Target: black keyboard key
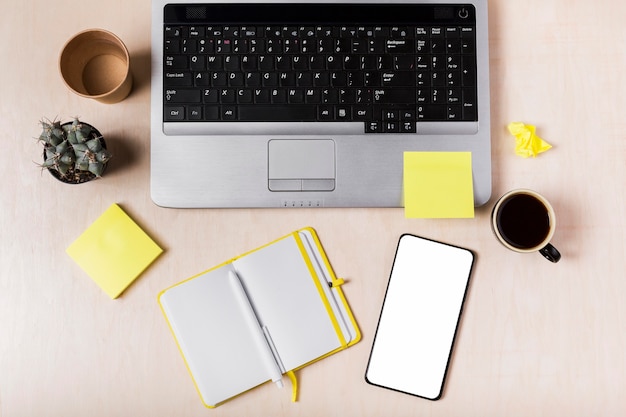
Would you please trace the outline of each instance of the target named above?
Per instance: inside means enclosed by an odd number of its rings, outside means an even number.
[[[274,104],[283,104],[287,103],[287,97],[288,99],[287,91],[283,89],[273,89],[270,91],[271,101]]]
[[[236,72],[231,72],[227,74],[228,80],[229,85],[235,87],[240,87],[245,85],[245,75],[244,73]]]
[[[212,89],[206,89],[202,90],[203,101],[206,103],[218,103],[219,101],[219,94],[220,90],[215,88],[210,88]]]
[[[463,91],[462,107],[463,115],[463,120],[469,121],[473,121],[477,120],[477,102],[475,89],[471,88],[464,88]]]
[[[416,59],[414,55],[399,55],[394,57],[394,69],[398,71],[409,71],[415,68]]]
[[[416,123],[413,121],[404,121],[400,123],[400,132],[403,133],[415,133],[416,131]]]
[[[325,87],[330,85],[330,73],[326,72],[314,72],[313,75],[313,85],[317,87]]]
[[[253,26],[243,26],[245,27],[241,27],[241,36],[244,37],[256,37],[257,35],[257,28]]]
[[[224,69],[228,71],[236,71],[240,70],[241,66],[241,61],[239,57],[234,55],[228,55],[224,56]]]
[[[222,106],[220,109],[220,113],[222,120],[229,121],[233,121],[237,120],[237,108],[234,106]]]
[[[400,118],[400,114],[398,110],[388,109],[384,109],[386,110],[382,110],[382,119],[385,121],[398,121]]]
[[[409,108],[411,109],[406,109],[400,110],[400,119],[406,121],[415,121],[415,108]]]
[[[400,131],[400,123],[395,121],[387,121],[383,122],[383,131],[386,133],[399,133]]]
[[[208,87],[210,84],[210,77],[208,72],[198,72],[193,75],[195,86],[200,87]]]
[[[413,86],[415,86],[416,82],[416,78],[414,73],[410,71],[399,71],[395,72],[391,71],[392,72],[382,72],[382,86],[385,87]]]
[[[232,104],[236,103],[237,95],[236,96],[236,91],[235,89],[231,89],[225,88],[227,89],[220,89],[218,95],[219,93],[219,101],[222,103]]]
[[[245,121],[315,121],[317,118],[317,110],[315,106],[295,105],[258,105],[254,106],[238,106],[238,120]]]
[[[323,70],[327,67],[324,66],[326,65],[325,62],[326,62],[323,56],[321,55],[313,55],[310,57],[310,61],[309,66],[311,70]]]
[[[393,56],[389,55],[382,55],[377,57],[377,68],[375,69],[382,70],[392,70],[393,68]]]
[[[192,86],[192,74],[189,72],[182,72],[164,71],[164,83],[165,87],[169,87]]]
[[[374,89],[373,94],[373,102],[376,104],[408,104],[415,103],[416,98],[415,96],[415,92],[413,89],[403,88],[382,88],[378,89]]]
[[[183,38],[182,43],[181,52],[188,54],[194,54],[198,52],[198,44],[196,40],[184,39]]]
[[[447,107],[447,120],[455,121],[458,120],[462,120],[462,107],[459,105],[452,105]]]
[[[187,116],[188,120],[192,120],[197,121],[202,120],[202,110],[201,106],[191,106],[187,108]]]
[[[178,69],[188,69],[189,63],[189,58],[185,55],[166,55],[165,58],[165,70]]]
[[[356,55],[346,55],[343,60],[344,69],[349,70],[355,70],[360,68],[360,60],[358,56]]]
[[[461,52],[461,40],[459,39],[447,39],[446,46],[446,52],[449,54],[460,54]]]
[[[304,103],[305,99],[304,92],[302,89],[289,89],[287,93],[288,95],[288,102],[292,104],[300,104]]]
[[[408,39],[391,39],[386,41],[386,51],[391,54],[406,54],[415,53],[415,46],[413,41]]]
[[[261,75],[263,86],[270,87],[274,87],[279,85],[279,81],[278,74],[274,72],[266,72],[261,74]]]
[[[478,107],[473,103],[469,103],[467,102],[463,104],[462,111],[463,120],[468,121],[476,121],[477,119],[477,111],[476,107]]]
[[[176,39],[166,39],[164,42],[164,49],[166,53],[175,54],[181,53],[180,48],[180,41]]]
[[[193,89],[167,89],[165,92],[165,97],[166,103],[201,103],[201,91]]]
[[[241,64],[241,69],[245,71],[252,71],[257,69],[258,67],[258,62],[256,56],[252,55],[245,55],[242,57]]]
[[[353,109],[352,113],[353,115],[353,119],[357,121],[368,121],[372,119],[372,112],[370,108],[365,106],[354,106]]]
[[[261,76],[261,74],[257,72],[249,72],[251,73],[246,73],[245,78],[245,82],[247,86],[253,87],[257,87],[262,85]]]
[[[164,31],[165,37],[168,38],[179,38],[181,35],[181,27],[165,26]]]
[[[462,100],[462,90],[459,88],[448,88],[447,91],[447,103],[450,104],[460,104]]]
[[[206,59],[204,59],[204,56],[200,55],[194,55],[190,57],[190,69],[194,71],[204,71],[206,68]]]
[[[351,107],[347,106],[336,106],[335,109],[335,120],[340,121],[350,121],[352,117],[352,111]]]
[[[383,131],[383,122],[381,121],[368,121],[366,122],[365,123],[365,133],[382,133]]]
[[[164,119],[166,121],[181,121],[185,120],[185,110],[183,106],[165,106]]]
[[[476,58],[469,56],[464,56],[462,60],[462,67],[461,71],[462,75],[462,85],[468,87],[472,86],[476,86]]]
[[[254,89],[253,101],[258,104],[269,104],[270,102],[270,90],[268,89]]]
[[[207,58],[207,66],[208,70],[222,70],[224,65],[223,64],[223,57],[221,56],[213,55],[209,55]]]
[[[318,120],[321,121],[333,121],[334,119],[334,107],[331,105],[322,105],[318,106]]]
[[[253,102],[253,91],[249,89],[238,89],[237,91],[236,89],[237,101],[238,103],[247,104],[249,104]]]
[[[213,87],[223,87],[228,85],[228,75],[224,72],[213,72],[211,75],[211,82]]]
[[[417,116],[419,121],[442,121],[447,120],[447,105],[425,105],[423,106],[418,106],[417,111]]]

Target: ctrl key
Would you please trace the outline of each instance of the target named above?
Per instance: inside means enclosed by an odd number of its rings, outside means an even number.
[[[185,108],[182,106],[166,106],[164,113],[164,121],[181,121],[185,120]]]

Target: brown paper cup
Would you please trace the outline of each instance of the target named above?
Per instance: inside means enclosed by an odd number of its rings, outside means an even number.
[[[59,62],[60,73],[67,87],[75,93],[83,97],[94,99],[100,102],[109,104],[121,101],[128,96],[132,87],[132,75],[130,71],[130,59],[128,51],[123,42],[115,35],[108,31],[100,29],[90,29],[78,33],[65,44],[60,55]]]

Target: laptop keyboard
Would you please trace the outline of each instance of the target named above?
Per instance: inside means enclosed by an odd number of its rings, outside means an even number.
[[[475,12],[472,6],[444,5],[282,4],[206,4],[202,5],[167,5],[165,9],[163,90],[164,94],[164,121],[184,123],[211,122],[360,122],[364,133],[416,133],[417,122],[477,122],[477,98]]]

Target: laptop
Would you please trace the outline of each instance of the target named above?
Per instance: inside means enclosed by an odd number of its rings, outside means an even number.
[[[377,1],[318,1],[312,2],[256,1],[152,0],[151,144],[151,197],[157,205],[174,208],[315,207],[403,207],[403,154],[407,151],[471,151],[475,206],[485,204],[491,195],[490,109],[487,0],[471,0],[455,3],[441,0]]]

